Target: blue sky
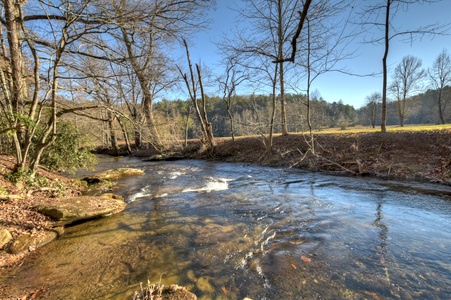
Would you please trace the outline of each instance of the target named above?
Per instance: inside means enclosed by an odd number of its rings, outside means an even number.
[[[199,33],[194,37],[190,46],[191,57],[193,62],[201,61],[219,74],[223,68],[218,67],[221,58],[214,42],[220,41],[222,34],[230,34],[235,26],[237,12],[231,9],[235,7],[239,0],[217,0],[217,8],[209,14],[212,22],[209,29]],[[327,73],[318,78],[313,85],[313,89],[317,89],[326,101],[331,102],[342,100],[346,104],[350,104],[357,108],[363,105],[366,97],[372,93],[381,90],[383,76],[367,77],[352,76],[339,73]],[[426,36],[419,40],[414,41],[413,44],[402,42],[396,38],[390,45],[390,50],[388,62],[391,69],[395,68],[405,55],[413,55],[422,59],[424,68],[431,67],[434,60],[443,49],[447,49],[451,54],[451,35],[434,37]],[[405,28],[413,29],[419,26],[437,22],[445,24],[450,23],[451,0],[444,0],[435,4],[411,5],[408,11],[401,11],[397,13],[395,22]],[[380,73],[382,69],[382,63],[383,47],[370,44],[366,44],[356,41],[354,46],[359,49],[354,59],[343,61],[343,67],[357,74]]]

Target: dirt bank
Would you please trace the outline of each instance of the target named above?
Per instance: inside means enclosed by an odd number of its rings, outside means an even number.
[[[348,175],[361,175],[395,179],[423,181],[451,185],[451,130],[441,130],[437,131],[376,133],[357,133],[319,134],[315,135],[315,155],[311,154],[311,149],[306,141],[307,137],[297,134],[290,134],[286,136],[275,136],[272,153],[268,153],[262,137],[253,137],[239,138],[234,142],[230,139],[217,139],[217,145],[211,153],[205,154],[196,154],[194,144],[191,148],[191,157],[233,162],[248,162],[274,166],[302,168],[314,171],[322,171]]]

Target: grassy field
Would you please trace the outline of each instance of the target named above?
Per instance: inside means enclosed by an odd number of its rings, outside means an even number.
[[[396,126],[398,125],[387,126],[387,132],[411,132],[432,131],[436,131],[447,130],[451,132],[451,124],[441,124],[437,125],[433,124],[421,124],[417,125],[405,125],[404,127]],[[353,127],[349,127],[345,129],[337,128],[325,128],[320,130],[316,130],[313,132],[315,135],[328,134],[346,134],[369,133],[380,133],[380,126],[373,128],[369,126],[357,126]],[[236,136],[235,138],[236,140],[250,138],[256,138],[260,139],[263,135],[249,135],[245,136]],[[215,137],[215,141],[226,141],[231,139],[231,137]],[[309,134],[305,131],[303,132],[290,132],[290,134]],[[281,133],[275,133],[274,136],[275,137],[281,136]],[[198,139],[191,139],[195,141],[198,141]]]
[[[404,127],[396,126],[387,126],[387,132],[401,132],[406,131],[404,132],[420,131],[443,130],[451,130],[451,124],[443,124],[438,125],[430,124],[423,124],[419,125],[405,125]],[[372,128],[368,126],[359,126],[355,127],[348,127],[347,129],[333,128],[328,128],[313,132],[316,134],[328,134],[335,133],[333,134],[347,133],[345,134],[354,133],[372,133],[380,132],[380,127]]]

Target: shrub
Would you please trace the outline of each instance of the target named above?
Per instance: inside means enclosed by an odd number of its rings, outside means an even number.
[[[97,161],[96,156],[90,152],[94,147],[90,145],[88,136],[77,131],[75,127],[70,122],[59,122],[57,137],[53,144],[49,146],[43,154],[41,161],[41,164],[45,166],[52,171],[57,171],[73,173],[80,168],[84,168],[91,169]]]

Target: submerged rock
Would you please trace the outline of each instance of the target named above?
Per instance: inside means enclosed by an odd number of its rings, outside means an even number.
[[[143,175],[145,174],[143,170],[131,168],[116,168],[118,169],[114,169],[105,171],[88,176],[82,179],[90,184],[93,184],[108,180],[110,181],[119,179],[130,176]]]
[[[56,220],[53,226],[62,226],[85,220],[106,216],[125,210],[126,204],[121,196],[113,194],[105,194],[97,197],[91,196],[87,196],[67,198],[45,198],[37,200],[34,207],[39,212]],[[5,266],[13,264],[30,252],[54,240],[60,235],[64,233],[64,227],[54,227],[51,229],[46,230],[35,235],[26,234],[22,235],[15,239],[11,235],[7,229],[0,229],[0,249],[5,249],[0,251],[0,266]]]
[[[100,197],[114,199],[120,200],[124,201],[124,198],[121,196],[116,194],[110,193],[105,193],[101,195],[100,196]]]
[[[37,248],[47,244],[55,239],[58,235],[57,231],[47,231],[37,236],[33,236],[28,234],[22,235],[13,241],[6,250],[7,253],[12,254],[19,254],[23,252],[29,251],[33,251]]]
[[[125,209],[126,203],[121,199],[115,199],[111,197],[107,197],[81,196],[83,197],[65,198],[57,198],[42,202],[38,205],[36,207],[39,212],[52,218],[59,222],[60,225],[67,225],[76,222],[95,218],[113,214],[123,211]]]
[[[155,299],[170,300],[197,300],[197,296],[189,291],[184,287],[176,285],[167,286],[163,285],[155,284],[148,284],[148,287],[142,287],[142,292],[136,292],[134,299],[154,299],[154,295],[155,296],[159,296]]]
[[[196,287],[204,293],[213,294],[215,290],[213,286],[210,282],[208,278],[202,277],[197,280]]]
[[[186,159],[186,157],[179,153],[171,152],[170,153],[160,154],[156,154],[142,160],[146,162],[157,161],[174,161],[179,160]]]

